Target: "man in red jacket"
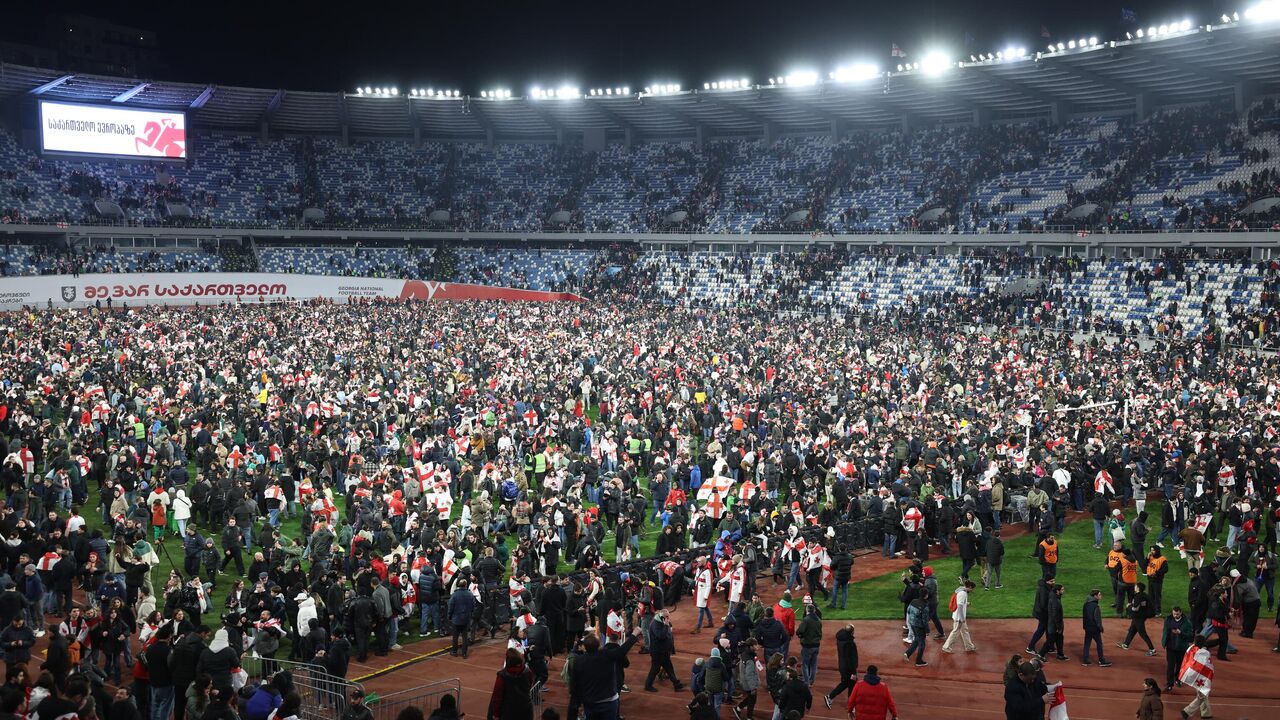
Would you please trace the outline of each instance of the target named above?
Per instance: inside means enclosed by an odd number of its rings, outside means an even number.
[[[849,717],[858,720],[885,720],[889,718],[897,720],[896,706],[889,689],[879,678],[877,665],[869,665],[861,680],[854,685],[848,704]]]
[[[795,636],[796,626],[796,619],[795,612],[792,607],[791,594],[789,590],[785,590],[779,602],[774,607],[774,618],[782,624],[787,634],[787,641],[782,650],[784,657],[788,655],[790,639]]]

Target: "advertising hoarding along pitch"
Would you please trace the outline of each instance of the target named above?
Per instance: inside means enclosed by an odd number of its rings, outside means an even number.
[[[101,155],[140,158],[183,159],[187,158],[186,115],[179,111],[167,111],[41,101],[39,105],[41,147],[44,152]]]

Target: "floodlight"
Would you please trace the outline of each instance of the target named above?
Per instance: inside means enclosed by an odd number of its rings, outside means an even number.
[[[1265,0],[1249,8],[1245,12],[1245,16],[1247,20],[1262,22],[1274,21],[1280,19],[1280,0]]]
[[[1075,49],[1076,47],[1076,41],[1071,39],[1068,43],[1068,48],[1071,49]]]
[[[1151,26],[1153,27],[1148,27],[1147,32],[1148,37],[1154,37],[1158,35],[1157,27]]]
[[[624,86],[622,90],[622,94],[625,95],[630,95],[630,91],[629,86]]]
[[[1098,40],[1096,36],[1092,36],[1089,38],[1088,45],[1091,47],[1097,46]]]
[[[1162,35],[1168,34],[1170,30],[1169,26],[1166,24],[1161,24],[1158,29],[1159,34]]]
[[[934,75],[944,73],[953,63],[943,54],[937,51],[933,51],[926,54],[917,67],[922,67],[926,74]]]
[[[1057,51],[1061,52],[1064,51],[1065,47],[1063,43],[1059,42],[1057,45]]]
[[[1184,19],[1180,24],[1179,29],[1182,31],[1187,31],[1191,29],[1192,25],[1192,21],[1189,19]]]
[[[902,72],[904,68],[903,65],[899,64],[897,66],[897,70],[898,72]]]
[[[881,74],[878,66],[872,63],[861,62],[837,68],[833,75],[833,79],[840,82],[857,82],[873,80]]]
[[[788,85],[805,86],[811,86],[817,84],[819,77],[817,72],[812,70],[802,70],[791,73],[785,77],[786,81]]]
[[[1003,60],[1004,58],[1004,51],[997,51],[996,56],[997,54],[997,58]]]
[[[394,97],[398,95],[398,88],[394,87],[391,89],[391,93]]]
[[[741,82],[741,86],[744,88],[749,88],[750,86],[749,79],[745,78],[744,78],[739,82]]]
[[[1221,22],[1225,24],[1230,22],[1230,18],[1228,15],[1224,14],[1221,17]]]
[[[488,96],[488,91],[484,90],[482,90],[480,94],[481,99],[482,98],[487,98]]]

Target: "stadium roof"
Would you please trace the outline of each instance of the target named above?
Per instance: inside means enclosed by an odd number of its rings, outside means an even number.
[[[609,139],[690,138],[842,132],[848,129],[1035,118],[1061,120],[1071,115],[1135,112],[1142,116],[1160,107],[1221,99],[1241,106],[1246,98],[1280,91],[1280,23],[1229,22],[1147,37],[1052,52],[1031,52],[1021,59],[951,63],[942,74],[913,70],[883,72],[866,82],[819,81],[808,85],[756,85],[748,89],[694,90],[654,95],[639,93],[559,99],[452,97],[305,92],[156,81],[76,74],[8,64],[0,65],[0,101],[12,103],[41,98],[61,101],[111,103],[119,106],[188,110],[194,129],[310,134],[347,134],[360,137],[415,137],[450,140],[549,140],[603,128]]]

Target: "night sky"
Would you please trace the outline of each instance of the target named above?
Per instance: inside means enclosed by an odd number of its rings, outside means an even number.
[[[1040,49],[1049,42],[1097,35],[1102,40],[1124,36],[1121,7],[1136,11],[1140,27],[1189,18],[1198,24],[1245,7],[1255,0],[1155,0],[1020,2],[1013,0],[903,0],[896,2],[838,2],[833,0],[637,2],[424,0],[416,3],[253,2],[23,2],[7,9],[0,38],[40,45],[39,35],[30,29],[44,26],[50,12],[76,11],[158,32],[170,76],[150,79],[323,91],[351,90],[358,86],[397,85],[403,92],[412,87],[456,88],[467,94],[501,86],[523,96],[531,85],[628,86],[637,89],[654,82],[674,82],[690,88],[712,80],[747,77],[755,84],[797,68],[815,69],[823,75],[842,62],[872,61],[891,68],[890,45],[896,43],[917,61],[930,48],[945,48],[956,59],[1013,46]],[[1042,25],[1053,37],[1041,38]]]

